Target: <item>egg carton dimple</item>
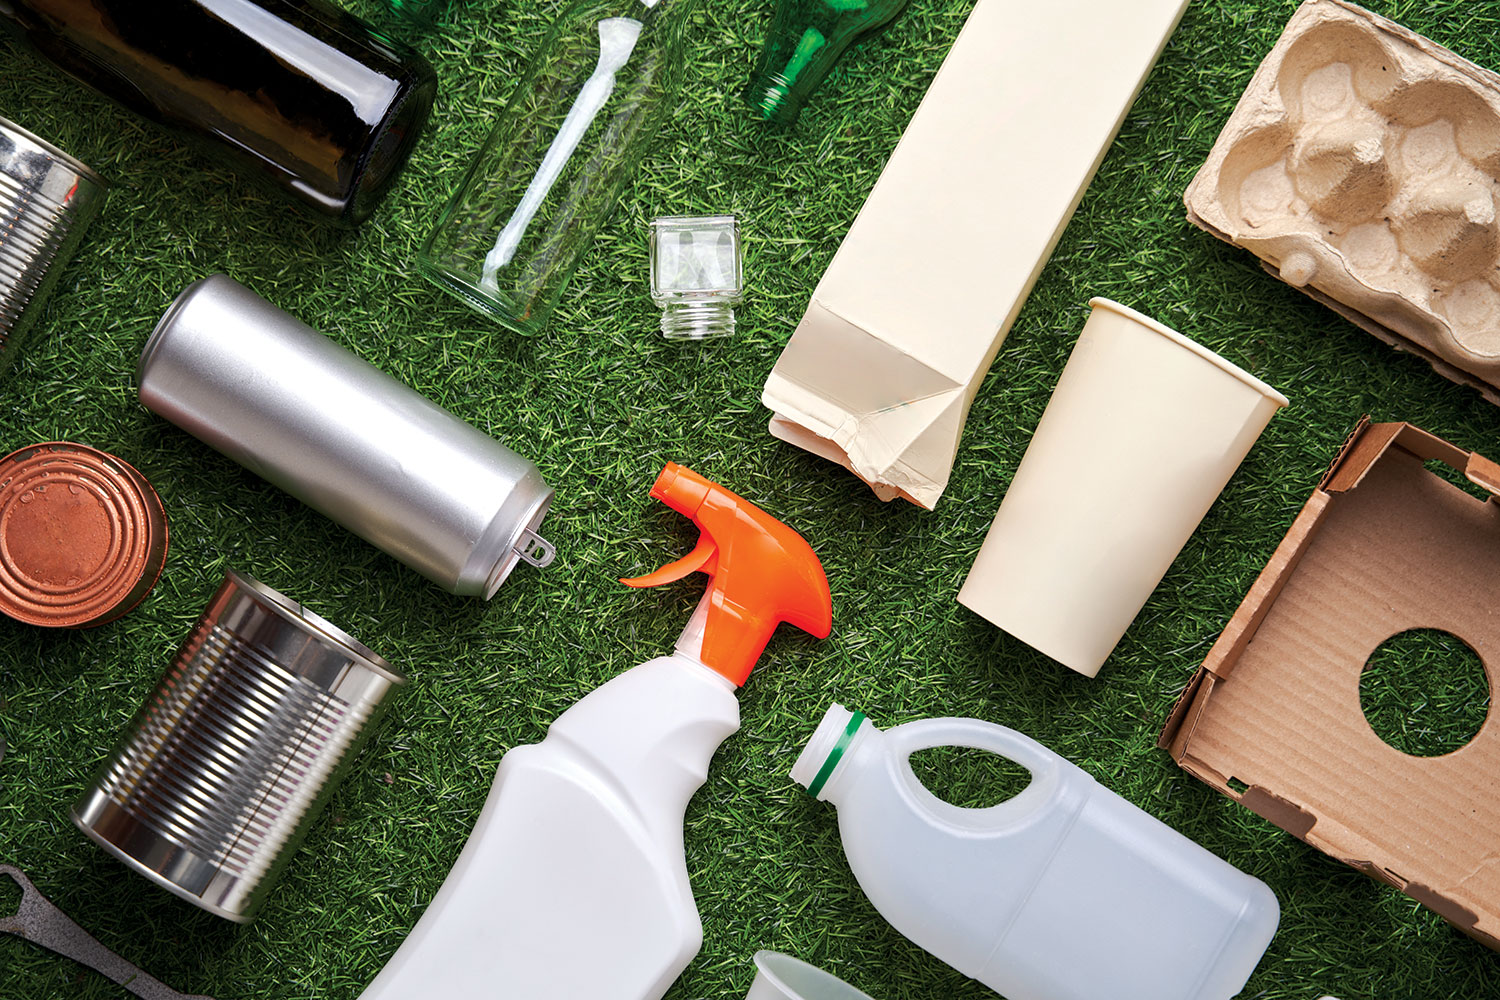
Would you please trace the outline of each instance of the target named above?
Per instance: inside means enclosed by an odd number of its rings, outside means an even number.
[[[1255,75],[1184,197],[1190,221],[1233,244],[1253,251],[1272,272],[1388,342],[1426,357],[1443,375],[1478,387],[1493,403],[1500,400],[1500,76],[1381,16],[1340,0],[1305,0]]]

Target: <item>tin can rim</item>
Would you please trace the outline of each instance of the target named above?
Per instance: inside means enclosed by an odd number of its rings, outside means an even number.
[[[81,811],[79,802],[69,808],[69,816],[75,827],[97,846],[138,874],[177,897],[223,919],[242,925],[250,923],[255,915],[238,912],[219,906],[181,886],[168,877],[155,870],[108,839],[86,821]],[[90,787],[86,793],[84,801],[98,797],[111,806],[118,808],[116,804],[99,794],[96,787]],[[170,838],[153,829],[157,836],[170,843]]]
[[[387,660],[351,635],[304,606],[247,574],[228,568],[225,577],[238,587],[251,592],[262,598],[279,614],[297,625],[308,628],[334,643],[347,649],[368,668],[397,685],[407,684],[406,676]]]
[[[13,134],[18,138],[36,147],[39,151],[56,160],[76,173],[83,179],[103,189],[108,189],[108,182],[89,166],[55,145],[3,116],[0,116],[0,129]]]

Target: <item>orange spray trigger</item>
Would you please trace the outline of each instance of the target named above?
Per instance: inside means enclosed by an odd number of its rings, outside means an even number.
[[[739,685],[744,683],[778,624],[785,621],[822,639],[832,632],[832,599],[821,563],[806,541],[795,531],[728,490],[675,463],[667,463],[649,494],[693,520],[700,530],[698,543],[690,554],[646,576],[622,580],[627,586],[644,587],[669,583],[700,570],[710,575],[700,661]]]
[[[649,574],[634,578],[621,578],[619,582],[629,587],[644,588],[659,586],[679,580],[694,572],[701,570],[712,575],[716,568],[711,564],[717,553],[717,548],[710,534],[703,532],[694,548],[688,555],[665,566]]]

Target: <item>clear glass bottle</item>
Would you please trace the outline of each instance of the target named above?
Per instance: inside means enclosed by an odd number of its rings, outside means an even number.
[[[706,217],[663,217],[653,220],[650,237],[650,275],[652,300],[663,309],[660,332],[669,339],[703,339],[731,335],[735,329],[734,307],[743,300],[742,248],[738,223],[732,214]]]
[[[417,264],[429,278],[512,330],[529,335],[542,330],[572,275],[675,102],[685,69],[683,20],[695,0],[577,0],[562,15],[517,82],[503,114],[420,252]]]
[[[908,0],[779,0],[755,71],[743,97],[763,120],[789,126],[795,121],[811,93],[819,86],[841,56],[856,41],[887,26],[905,7]]]

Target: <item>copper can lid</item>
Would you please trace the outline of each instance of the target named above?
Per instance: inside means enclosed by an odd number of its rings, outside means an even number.
[[[28,624],[53,627],[80,628],[103,624],[128,612],[146,596],[162,572],[168,545],[167,524],[159,497],[138,470],[107,453],[69,442],[47,442],[20,449],[0,459],[0,612]]]

